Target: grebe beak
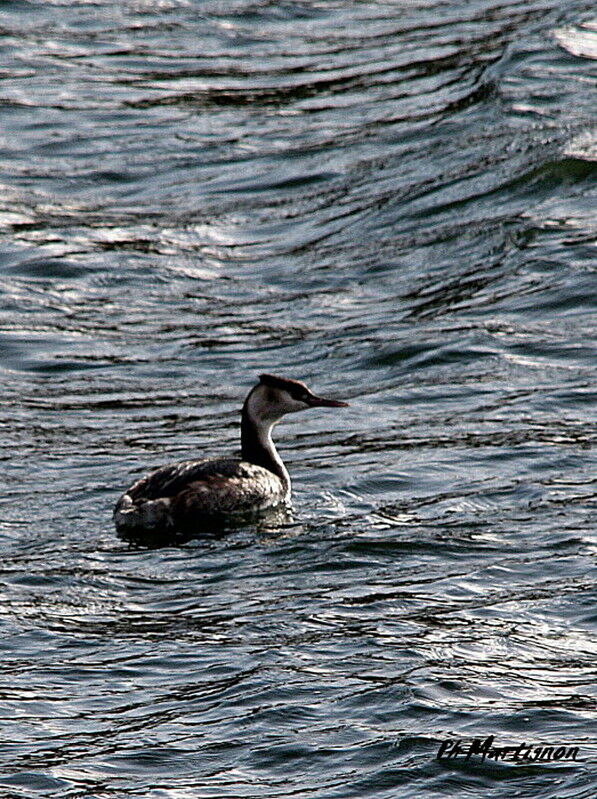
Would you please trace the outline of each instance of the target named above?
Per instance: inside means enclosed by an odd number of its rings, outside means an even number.
[[[349,403],[343,401],[321,398],[311,394],[307,401],[310,407],[348,407]]]

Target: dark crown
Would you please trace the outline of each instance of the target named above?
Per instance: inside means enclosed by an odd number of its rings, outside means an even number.
[[[311,393],[305,384],[299,381],[268,374],[261,374],[259,377],[260,383],[270,387],[287,391],[292,396],[303,396]]]

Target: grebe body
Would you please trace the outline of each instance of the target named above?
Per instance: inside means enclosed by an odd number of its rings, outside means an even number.
[[[348,403],[316,397],[302,382],[272,375],[262,375],[247,397],[242,408],[241,425],[241,458],[189,460],[159,468],[137,482],[120,497],[114,511],[114,520],[119,533],[137,533],[175,529],[187,529],[202,519],[223,520],[244,517],[290,501],[291,491],[290,477],[272,441],[272,428],[286,414],[314,407],[345,407]]]

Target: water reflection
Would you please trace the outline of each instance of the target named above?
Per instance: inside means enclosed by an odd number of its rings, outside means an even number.
[[[286,535],[288,530],[294,527],[294,517],[292,508],[285,505],[273,507],[258,513],[244,515],[235,520],[220,521],[208,518],[195,520],[188,525],[176,529],[122,530],[118,534],[121,539],[134,547],[156,549],[164,547],[178,547],[197,539],[203,541],[227,538],[236,530],[251,529],[251,535],[263,540],[274,540],[282,535]]]
[[[594,124],[592,9],[580,1],[367,4],[209,2],[122,5],[34,3],[4,4],[0,224],[2,458],[5,487],[1,500],[3,667],[0,688],[12,744],[0,783],[10,794],[311,796],[458,794],[580,798],[594,794],[592,756],[594,580],[593,356]],[[278,439],[296,488],[294,515],[223,529],[183,531],[176,541],[117,539],[109,516],[120,489],[156,465],[237,449],[239,403],[257,373],[290,373],[352,403],[341,430],[327,418],[288,421]],[[492,735],[509,743],[556,740],[579,747],[584,759],[572,768],[440,766],[434,759],[441,740]]]

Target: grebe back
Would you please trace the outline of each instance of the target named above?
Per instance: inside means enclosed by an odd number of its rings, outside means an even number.
[[[119,533],[137,533],[188,527],[202,518],[223,520],[258,512],[290,500],[291,488],[290,477],[271,439],[272,428],[285,414],[315,407],[346,407],[349,403],[317,397],[301,382],[264,373],[245,399],[241,419],[241,459],[222,458],[185,461],[162,467],[138,481],[119,498],[114,511],[114,520]]]

